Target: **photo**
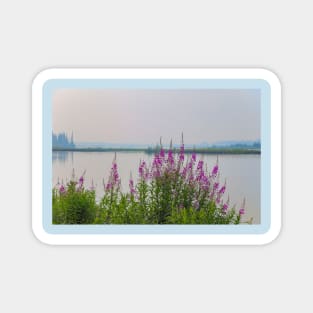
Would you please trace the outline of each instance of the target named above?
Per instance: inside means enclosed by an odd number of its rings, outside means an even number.
[[[97,225],[118,224],[159,225],[174,224],[228,225],[232,224],[251,225],[261,223],[261,159],[262,153],[261,130],[261,89],[241,88],[152,88],[56,88],[51,95],[52,117],[51,139],[52,143],[52,225],[80,224],[93,224]]]
[[[271,241],[279,233],[281,212],[280,192],[281,146],[280,130],[281,120],[280,84],[276,76],[268,70],[258,69],[128,68],[100,69],[48,69],[38,74],[33,83],[33,209],[32,219],[34,234],[43,242],[53,244],[261,244]]]

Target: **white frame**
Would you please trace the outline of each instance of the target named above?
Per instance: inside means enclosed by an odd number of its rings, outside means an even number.
[[[270,71],[265,69],[253,68],[247,69],[217,68],[120,68],[92,69],[88,68],[78,69],[69,69],[58,68],[41,71],[35,78],[32,87],[32,226],[35,236],[41,241],[48,244],[65,245],[235,245],[258,245],[270,243],[278,236],[281,228],[281,118],[281,86],[278,77]],[[271,222],[270,229],[264,234],[185,234],[178,235],[158,234],[141,235],[135,234],[128,235],[120,234],[49,234],[44,230],[42,220],[43,213],[42,208],[43,193],[42,152],[42,110],[43,88],[46,81],[52,79],[75,79],[73,78],[92,79],[165,79],[262,79],[268,82],[271,88],[271,211],[270,216]]]

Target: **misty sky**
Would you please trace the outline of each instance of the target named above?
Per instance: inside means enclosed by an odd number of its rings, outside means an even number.
[[[120,143],[153,144],[157,142],[161,136],[164,144],[169,143],[170,139],[179,144],[182,131],[186,144],[195,144],[203,142],[213,143],[218,141],[239,140],[255,140],[260,139],[260,90],[148,90],[72,89],[58,89],[53,96],[53,129],[55,133],[65,132],[69,134],[73,131],[75,142],[101,142]]]

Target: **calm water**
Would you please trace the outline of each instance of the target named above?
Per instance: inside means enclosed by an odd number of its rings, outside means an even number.
[[[246,200],[246,210],[245,219],[253,218],[253,223],[260,223],[260,155],[219,155],[220,181],[222,184],[227,179],[227,186],[225,196],[225,200],[229,193],[231,205],[237,204],[238,209],[244,197]],[[57,184],[58,180],[65,183],[70,179],[74,168],[77,178],[86,170],[85,178],[86,186],[90,186],[93,179],[96,189],[97,197],[100,198],[103,194],[103,179],[107,180],[114,156],[114,152],[53,152],[53,185]],[[128,182],[131,171],[135,181],[138,177],[137,174],[138,170],[139,160],[143,159],[150,162],[154,155],[148,155],[144,153],[130,152],[119,152],[117,155],[117,163],[122,182],[122,189],[128,192]],[[207,165],[210,171],[216,163],[216,156],[212,155],[197,155],[198,158],[202,158]]]

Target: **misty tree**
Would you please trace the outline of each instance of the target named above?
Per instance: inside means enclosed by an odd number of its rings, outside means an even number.
[[[52,133],[52,145],[55,146],[60,146],[73,147],[75,146],[73,138],[73,132],[70,139],[69,140],[69,136],[64,132],[58,134]]]

